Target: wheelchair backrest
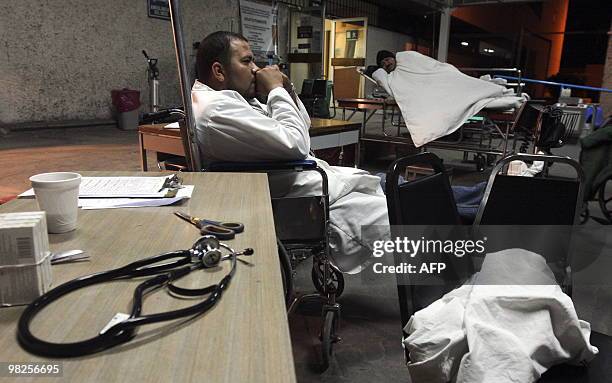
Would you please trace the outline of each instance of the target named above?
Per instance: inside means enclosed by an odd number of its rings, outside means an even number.
[[[582,190],[583,174],[578,164],[571,159],[553,156],[532,156],[516,155],[505,158],[498,163],[492,173],[475,221],[476,226],[482,226],[482,230],[486,230],[488,240],[487,251],[491,252],[511,248],[522,248],[536,253],[544,257],[553,270],[559,283],[565,283],[564,268],[568,265],[571,254],[573,225],[578,221],[579,207],[582,202]],[[572,166],[576,172],[576,178],[564,178],[547,176],[545,171],[541,176],[534,177],[512,176],[497,173],[500,169],[512,160],[520,159],[522,156],[526,160],[540,160],[546,162],[545,169],[552,163],[559,162]],[[506,229],[495,226],[508,226]]]
[[[459,217],[448,179],[448,176],[444,173],[434,173],[402,184],[398,186],[398,201],[400,214],[396,224],[401,225],[453,225],[459,223]]]
[[[272,198],[272,206],[277,237],[281,242],[290,244],[301,243],[307,244],[322,241],[325,237],[326,224],[325,219],[325,204],[323,196],[311,196],[309,197],[277,198]]]
[[[404,235],[398,225],[460,225],[460,220],[448,178],[440,159],[432,153],[426,152],[397,160],[391,165],[387,174],[386,191],[389,219],[392,229],[392,237]],[[407,322],[411,313],[431,303],[456,286],[452,283],[447,284],[443,276],[433,276],[429,282],[421,281],[419,286],[413,286],[414,281],[407,280],[408,276],[399,272],[396,276],[402,328]],[[426,164],[434,170],[433,174],[417,178],[398,185],[399,175],[403,173],[406,167],[414,164]],[[453,268],[449,272],[462,274],[466,270],[471,270],[471,265],[463,264]],[[395,254],[395,264],[400,264],[402,259]]]
[[[498,175],[494,181],[480,220],[480,225],[573,225],[576,212],[576,203],[579,191],[579,181],[571,179],[560,179]]]
[[[397,160],[391,166],[387,175],[387,184],[386,189],[390,225],[453,225],[461,223],[459,217],[448,177],[438,157],[426,152],[416,155]],[[417,163],[431,166],[434,174],[421,177],[398,185],[399,175],[403,173],[406,167]]]

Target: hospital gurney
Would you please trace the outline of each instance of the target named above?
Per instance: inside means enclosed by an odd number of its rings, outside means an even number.
[[[496,158],[504,157],[508,152],[509,141],[512,137],[512,126],[518,114],[518,109],[511,107],[504,108],[504,105],[498,105],[493,108],[485,109],[476,115],[467,120],[463,126],[453,133],[426,144],[424,148],[435,148],[462,152],[466,162],[470,153],[474,153],[474,161],[478,170],[482,171],[489,164],[493,163]],[[396,102],[391,98],[379,99],[337,99],[338,106],[343,108],[343,117],[346,118],[345,109],[352,109],[349,119],[357,112],[363,112],[363,117],[360,141],[364,142],[381,142],[407,146],[414,149],[414,144],[410,135],[405,129],[405,124]],[[377,110],[382,110],[382,121],[379,128],[375,131],[366,131],[366,125]],[[515,68],[494,68],[484,69],[468,68],[462,70],[468,72],[486,72],[490,73],[509,72],[516,72],[520,78],[520,70]],[[522,87],[521,81],[504,85],[516,87],[516,93],[520,94]],[[364,78],[376,85],[376,81],[362,72],[358,71]],[[361,144],[359,159],[363,157],[364,148]]]

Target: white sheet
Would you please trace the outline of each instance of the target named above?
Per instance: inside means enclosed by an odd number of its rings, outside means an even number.
[[[578,319],[572,301],[554,282],[554,277],[541,256],[523,249],[510,249],[487,255],[480,273],[476,274],[470,283],[452,291],[426,308],[417,312],[410,320],[405,329],[410,335],[403,341],[410,353],[409,371],[414,382],[448,382],[456,378],[456,383],[494,382],[498,383],[511,382],[524,383],[535,382],[550,366],[564,362],[577,363],[591,360],[598,352],[597,348],[589,344],[590,324]]]
[[[499,108],[509,109],[518,105],[521,98],[509,93],[505,87],[463,74],[452,65],[439,62],[415,51],[398,52],[396,56],[397,67],[392,73],[386,73],[382,68],[373,73],[374,79],[396,100],[414,143],[418,147],[455,131],[469,118],[490,105]]]

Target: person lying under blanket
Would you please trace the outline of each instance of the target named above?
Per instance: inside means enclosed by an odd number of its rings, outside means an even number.
[[[513,91],[491,81],[483,80],[466,75],[450,64],[443,63],[414,51],[397,52],[394,59],[386,58],[387,62],[371,75],[397,102],[408,130],[416,147],[421,146],[455,131],[469,118],[485,108],[506,109],[517,108],[527,98],[522,95],[516,96]]]

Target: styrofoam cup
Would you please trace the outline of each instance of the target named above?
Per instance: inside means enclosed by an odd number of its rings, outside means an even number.
[[[77,173],[65,172],[55,172],[53,173],[44,173],[35,175],[30,178],[31,183],[34,190],[39,207],[46,212],[48,233],[65,233],[76,229],[77,223],[78,202],[79,186],[81,182],[81,175]]]

